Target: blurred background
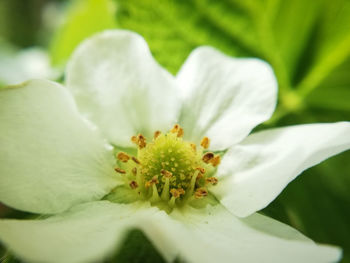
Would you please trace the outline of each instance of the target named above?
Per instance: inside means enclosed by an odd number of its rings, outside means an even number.
[[[350,119],[350,0],[296,0],[290,1],[272,0],[72,0],[0,0],[0,86],[17,83],[30,78],[46,78],[63,82],[65,63],[76,46],[87,37],[104,29],[123,28],[138,32],[146,39],[155,58],[174,75],[194,47],[202,45],[214,46],[229,55],[240,57],[259,57],[269,62],[274,69],[279,83],[279,102],[275,113],[271,120],[256,129],[262,129],[303,123],[324,122],[332,122]],[[344,249],[344,257],[342,262],[350,262],[350,151],[328,160],[305,172],[288,186],[279,197],[261,212],[292,226],[317,242],[338,245]],[[142,234],[136,230],[129,235],[125,246],[115,255],[120,261],[135,262],[139,259],[145,262],[162,262],[162,258]],[[12,217],[23,218],[29,215],[0,206],[0,217]],[[135,259],[135,249],[138,253]]]

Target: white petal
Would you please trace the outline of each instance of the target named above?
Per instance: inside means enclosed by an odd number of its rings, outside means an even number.
[[[0,121],[1,125],[0,140],[0,201],[17,209],[39,213],[51,213],[60,212],[75,204],[85,201],[100,199],[116,185],[115,174],[113,170],[114,159],[111,151],[95,131],[81,118],[71,97],[64,87],[49,81],[39,80],[34,80],[15,86],[0,91]]]
[[[157,228],[158,222],[167,221],[168,217],[165,213],[149,206],[136,203],[132,205],[127,205],[111,203],[107,201],[98,201],[81,205],[65,213],[43,220],[0,220],[0,240],[16,255],[27,262],[66,263],[91,262],[100,262],[118,249],[118,247],[124,239],[127,232],[133,228],[139,228],[144,230],[150,237],[155,246],[160,250],[168,260],[174,259],[176,250],[172,249],[173,244],[168,242],[165,237],[166,233]]]
[[[317,245],[303,236],[295,230],[272,219],[259,215],[254,215],[244,219],[240,219],[234,216],[220,206],[216,206],[198,210],[194,209],[181,213],[175,211],[172,216],[185,223],[192,240],[196,240],[196,243],[186,247],[181,245],[182,251],[182,255],[186,255],[186,259],[190,262],[245,262],[249,263],[254,262],[281,262],[288,263],[303,262],[307,263],[316,262],[334,262],[339,259],[341,253],[339,249],[333,247]],[[187,239],[184,235],[183,240]],[[186,246],[188,242],[184,242]]]
[[[189,57],[181,69],[177,76],[178,85],[181,91],[184,101],[184,107],[181,115],[180,122],[185,127],[185,136],[197,142],[205,135],[212,140],[210,148],[214,150],[223,150],[240,141],[249,134],[254,127],[264,121],[270,118],[276,105],[277,83],[270,65],[258,59],[245,59],[231,58],[214,49],[207,47],[202,47],[195,50]]]
[[[67,85],[73,92],[80,110],[101,129],[111,143],[121,146],[131,146],[130,137],[140,131],[147,136],[151,136],[155,130],[169,130],[177,119],[179,103],[176,97],[175,79],[156,63],[152,56],[146,43],[142,37],[129,31],[113,30],[98,34],[82,43],[74,53],[68,65],[67,74]]]
[[[220,199],[220,202],[236,215],[241,216],[247,216],[263,208],[276,198],[286,185],[299,175],[303,171],[330,157],[350,148],[350,122],[340,122],[332,124],[315,124],[294,126],[264,131],[251,135],[239,145],[232,147],[225,155],[219,168],[218,173],[220,183],[212,189],[216,197]]]
[[[282,224],[256,214],[250,218],[242,220],[233,216],[220,206],[212,207],[207,210],[186,209],[182,211],[176,211],[170,215],[144,203],[135,203],[127,205],[111,203],[106,200],[80,205],[61,215],[57,215],[45,220],[0,220],[0,239],[18,256],[28,262],[66,263],[97,262],[101,261],[117,250],[127,231],[133,228],[138,228],[145,232],[151,241],[168,262],[172,261],[176,255],[188,262],[313,262],[328,262],[339,258],[339,250],[334,248],[319,246],[308,240],[296,231]],[[277,236],[269,232],[278,232]]]
[[[8,53],[0,49],[0,82],[8,85],[11,84],[16,84],[20,83],[29,79],[37,78],[41,78],[52,79],[58,77],[58,72],[54,71],[50,64],[50,60],[48,54],[42,50],[38,48],[31,48],[25,49],[17,53],[8,51]]]

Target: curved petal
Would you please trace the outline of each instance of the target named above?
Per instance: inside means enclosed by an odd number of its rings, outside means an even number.
[[[83,42],[74,53],[67,66],[66,79],[67,85],[72,91],[76,99],[80,111],[98,126],[111,143],[124,147],[132,145],[130,141],[131,136],[140,132],[147,136],[152,136],[155,130],[169,130],[177,119],[179,103],[176,97],[175,81],[173,77],[156,63],[152,56],[146,43],[142,37],[132,32],[120,30],[104,31]]]
[[[239,145],[233,147],[226,153],[218,170],[218,175],[221,179],[217,187],[213,187],[213,192],[223,205],[233,213],[238,216],[247,216],[263,208],[276,198],[286,185],[306,169],[313,166],[330,157],[350,148],[350,122],[340,122],[332,124],[317,124],[301,125],[269,130],[264,131],[251,135]]]
[[[329,247],[318,246],[303,237],[298,233],[291,235],[292,230],[288,227],[262,216],[254,216],[250,219],[241,220],[233,216],[220,206],[212,207],[206,210],[189,209],[175,212],[169,217],[166,213],[144,203],[135,203],[131,205],[116,204],[105,201],[98,201],[77,206],[69,212],[43,220],[0,220],[0,239],[19,257],[27,262],[67,263],[98,262],[106,258],[118,248],[129,230],[135,227],[143,230],[167,261],[171,262],[177,255],[189,262],[325,262],[331,262],[339,257],[339,250]],[[268,229],[276,229],[280,236],[286,235],[286,238],[277,237],[266,232],[265,226],[268,225]]]
[[[0,140],[0,201],[17,209],[38,213],[54,213],[63,211],[73,205],[81,202],[99,199],[109,192],[116,184],[115,174],[113,170],[114,159],[111,150],[107,148],[106,142],[81,118],[71,97],[64,87],[49,81],[39,80],[34,80],[15,86],[0,91],[0,121],[1,125]]]
[[[177,81],[184,101],[184,105],[180,120],[186,131],[185,136],[197,142],[205,135],[211,138],[212,141],[210,149],[214,150],[221,150],[226,149],[246,137],[255,126],[270,118],[275,107],[277,91],[277,83],[272,70],[268,64],[258,59],[245,59],[231,58],[212,48],[206,47],[202,47],[193,51],[181,69],[177,76]]]
[[[114,252],[122,242],[127,232],[131,229],[137,227],[145,230],[146,233],[157,238],[154,243],[159,250],[165,254],[169,260],[174,258],[175,254],[171,252],[173,245],[162,238],[163,233],[156,228],[157,222],[168,218],[166,214],[154,208],[139,203],[131,205],[127,205],[111,203],[107,201],[97,201],[77,206],[63,214],[54,216],[44,220],[0,220],[0,238],[15,255],[27,262],[68,263],[93,262],[100,262]]]
[[[260,215],[254,215],[244,219],[240,219],[234,216],[221,206],[216,206],[201,210],[193,209],[179,213],[177,210],[172,216],[177,219],[183,221],[191,238],[197,242],[190,246],[181,246],[182,252],[190,262],[240,262],[244,263],[257,262],[282,262],[286,263],[303,262],[307,263],[312,262],[335,262],[341,257],[341,251],[334,247],[317,245],[303,236],[298,232],[285,225],[274,220]],[[187,240],[184,235],[183,240]]]

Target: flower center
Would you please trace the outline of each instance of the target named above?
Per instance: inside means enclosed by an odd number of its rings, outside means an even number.
[[[138,146],[137,156],[131,156],[124,152],[117,153],[118,165],[115,169],[125,180],[131,190],[137,192],[140,199],[149,200],[151,203],[161,207],[167,207],[171,209],[177,206],[181,206],[191,201],[205,198],[208,194],[208,187],[217,184],[218,180],[212,175],[220,162],[220,156],[208,151],[210,140],[206,136],[202,140],[200,146],[197,147],[194,143],[188,142],[183,140],[184,131],[179,125],[175,125],[168,133],[164,134],[157,130],[151,142],[147,142],[145,137],[141,134],[132,137],[131,140]]]

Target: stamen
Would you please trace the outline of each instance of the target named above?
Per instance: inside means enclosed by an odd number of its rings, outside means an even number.
[[[195,193],[195,197],[196,199],[200,199],[208,195],[208,191],[204,188],[198,188]]]
[[[136,144],[138,144],[138,140],[136,136],[132,136],[131,139],[132,142]]]
[[[201,167],[197,167],[196,170],[198,170],[201,174],[205,174],[205,172],[206,172],[204,168]]]
[[[178,124],[175,124],[171,131],[171,133],[177,134],[177,137],[183,137],[184,133],[184,131],[182,127]]]
[[[191,179],[190,186],[188,190],[187,195],[188,197],[191,196],[195,187],[196,181],[199,174],[199,173],[198,169],[193,175]]]
[[[136,182],[138,183],[139,187],[139,188],[141,191],[145,190],[145,187],[144,178],[140,172],[137,173],[137,169],[135,169],[136,173]]]
[[[177,137],[183,137],[184,133],[184,132],[183,128],[180,127],[177,133]]]
[[[123,152],[119,152],[117,156],[118,160],[119,160],[126,163],[130,159],[129,155]]]
[[[206,182],[212,184],[212,185],[216,185],[218,183],[218,179],[215,177],[210,177],[206,179]]]
[[[208,152],[203,155],[202,159],[205,163],[209,163],[210,161],[210,160],[214,158],[214,154],[212,152]]]
[[[153,184],[152,189],[153,190],[151,199],[150,200],[151,203],[154,203],[160,201],[160,196],[159,198],[158,190],[156,184]]]
[[[210,160],[210,162],[213,166],[214,167],[218,166],[219,165],[221,161],[221,157],[218,155],[215,156],[215,157]]]
[[[136,157],[132,156],[131,158],[136,164],[140,164],[140,162]]]
[[[196,181],[201,180],[199,179],[203,178],[203,174],[201,173],[199,173],[196,179]]]
[[[192,148],[195,153],[197,150],[196,145],[193,143],[190,144],[190,145]]]
[[[161,133],[162,132],[158,130],[156,131],[155,131],[154,135],[154,139],[156,139]]]
[[[140,149],[144,148],[146,145],[146,141],[145,137],[141,134],[139,134],[138,137],[138,145]]]
[[[175,205],[175,200],[180,197],[180,196],[185,194],[185,192],[183,188],[180,188],[176,189],[174,188],[170,190],[170,192],[172,195],[172,197],[170,201],[169,200],[169,205],[172,207],[176,206]]]
[[[175,203],[176,199],[173,195],[168,203],[171,208],[175,207]]]
[[[118,173],[123,174],[127,173],[126,172],[126,171],[120,168],[117,167],[113,169]]]
[[[166,170],[162,169],[161,172],[162,175],[167,178],[170,178],[174,175],[172,173]]]
[[[145,187],[147,188],[155,184],[158,184],[159,182],[157,176],[154,176],[153,178],[145,183]]]
[[[177,133],[180,127],[179,124],[175,124],[173,128],[172,128],[170,132],[173,133]]]
[[[205,150],[209,148],[210,142],[208,137],[202,138],[199,149],[194,143],[183,140],[184,130],[178,123],[168,133],[164,134],[160,131],[154,132],[152,140],[147,144],[145,137],[141,134],[131,137],[131,141],[138,146],[137,155],[133,156],[124,152],[119,152],[116,156],[117,160],[126,163],[125,165],[115,168],[115,172],[127,175],[121,176],[130,190],[135,188],[141,199],[145,199],[151,202],[151,204],[167,211],[177,206],[182,206],[186,203],[196,199],[201,199],[208,195],[208,188],[218,183],[218,179],[212,176],[216,169],[212,169],[220,164],[221,156]]]
[[[210,141],[208,137],[204,137],[201,141],[200,145],[205,149],[207,149],[209,147],[210,143]]]
[[[181,196],[179,195],[182,195],[186,192],[182,189],[184,188],[180,188],[176,189],[174,188],[170,190],[170,194],[171,193],[173,197],[177,198]]]
[[[146,141],[145,137],[141,134],[140,134],[136,136],[132,136],[131,139],[131,141],[136,144],[139,148],[140,149],[144,148],[145,146],[146,148]]]
[[[137,182],[135,181],[131,181],[129,184],[132,189],[136,189],[138,186]]]
[[[169,199],[169,193],[170,181],[170,177],[165,177],[165,182],[161,196],[161,199],[165,201],[168,201]]]

